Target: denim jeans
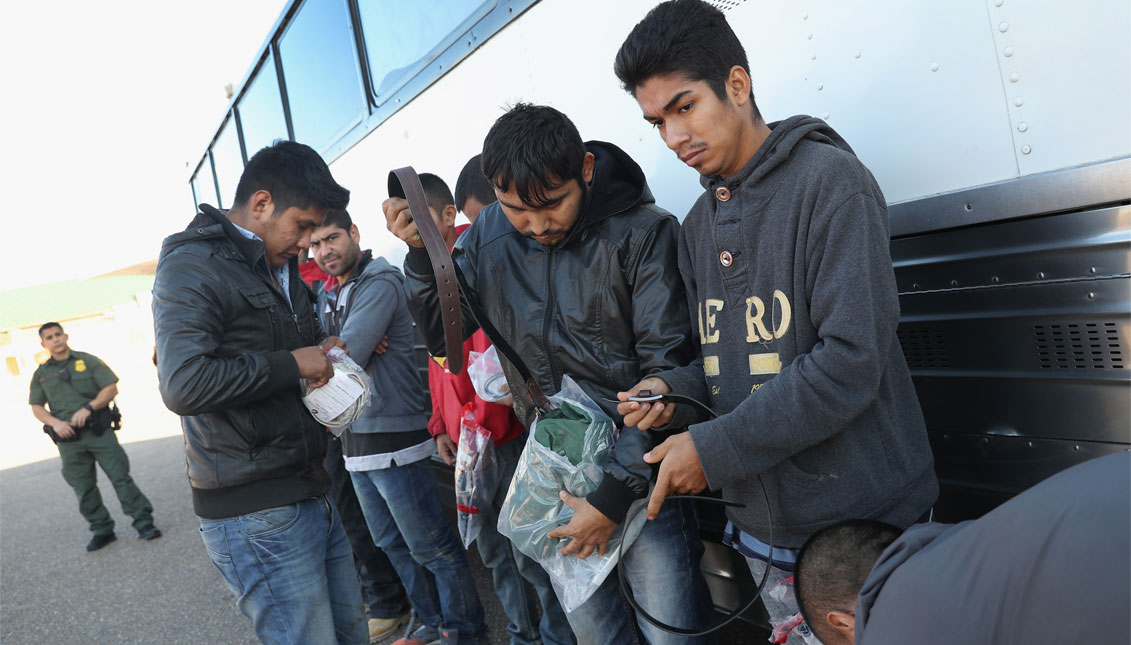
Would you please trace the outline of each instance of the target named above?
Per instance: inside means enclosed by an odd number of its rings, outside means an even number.
[[[626,581],[637,602],[649,615],[666,624],[687,629],[708,627],[713,617],[713,606],[708,588],[699,568],[703,547],[698,534],[698,525],[693,506],[686,500],[672,500],[664,503],[656,519],[649,521],[617,567],[624,569]],[[567,615],[581,645],[639,643],[632,624],[633,611],[621,594],[616,570],[614,570],[588,601]],[[681,645],[718,642],[716,635],[689,637],[664,632],[642,618],[637,618],[636,623],[646,642],[652,645]]]
[[[329,437],[324,465],[331,478],[331,487],[328,494],[337,509],[353,551],[361,583],[363,596],[368,606],[369,618],[385,619],[399,617],[409,611],[409,603],[399,577],[385,553],[377,547],[370,533],[357,499],[352,480],[344,465],[340,439]]]
[[[565,614],[554,592],[549,578],[544,569],[535,561],[514,548],[510,541],[497,531],[498,513],[505,499],[525,443],[524,438],[517,438],[495,448],[496,462],[501,474],[490,506],[481,508],[482,528],[475,542],[482,561],[491,570],[495,591],[509,620],[507,628],[512,645],[529,645],[540,642],[546,645],[571,645],[576,642]],[[536,593],[542,608],[542,616],[539,626],[533,625],[537,607],[527,593],[523,580],[529,581]]]
[[[458,537],[442,512],[437,484],[428,458],[405,465],[396,465],[383,469],[350,473],[362,509],[374,540],[388,556],[406,589],[410,600],[423,623],[440,629],[445,635],[445,643],[477,643],[485,628],[484,615],[466,557]]]
[[[201,519],[201,534],[210,558],[236,596],[238,609],[251,620],[258,637],[264,644],[315,643],[368,644],[368,629],[351,548],[336,512],[324,496],[283,506],[223,519]]]
[[[793,573],[771,566],[767,581],[760,596],[769,616],[772,628],[776,629],[799,613],[792,580]],[[807,623],[803,621],[788,632],[786,641],[787,645],[822,645]],[[747,563],[756,584],[761,582],[768,563],[759,559],[746,557]],[[774,594],[774,588],[782,584],[782,589]]]

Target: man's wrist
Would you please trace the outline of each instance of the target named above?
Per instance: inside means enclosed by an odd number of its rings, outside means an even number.
[[[83,404],[82,408],[87,410],[88,412],[93,413],[94,409],[90,402]]]

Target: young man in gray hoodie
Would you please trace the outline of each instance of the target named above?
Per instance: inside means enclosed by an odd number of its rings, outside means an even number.
[[[745,556],[756,579],[761,579],[768,555],[772,517],[774,571],[762,595],[775,627],[798,617],[791,592],[782,603],[768,594],[780,580],[788,579],[797,548],[816,530],[847,517],[876,518],[904,528],[929,511],[938,491],[922,415],[896,334],[900,310],[891,262],[886,203],[877,183],[841,137],[820,119],[800,115],[767,125],[755,105],[745,51],[720,11],[700,0],[677,0],[656,6],[634,29],[616,55],[615,72],[669,148],[700,173],[705,191],[688,213],[680,233],[679,260],[693,318],[698,319],[699,358],[687,367],[660,374],[619,395],[626,424],[643,429],[686,423],[687,406],[630,402],[626,398],[645,388],[656,394],[675,392],[705,401],[722,416],[696,424],[653,449],[645,459],[662,463],[648,511],[653,516],[667,494],[715,489],[747,506],[729,510],[728,541]],[[803,622],[790,635],[789,642],[814,641]],[[763,484],[772,510],[767,517],[762,500]]]
[[[463,547],[442,512],[438,487],[428,459],[436,449],[427,427],[423,386],[415,365],[412,322],[403,293],[403,273],[383,259],[359,248],[360,233],[345,210],[329,210],[322,225],[311,234],[311,254],[320,268],[331,276],[319,293],[317,312],[322,325],[350,343],[351,354],[372,379],[373,390],[369,409],[342,434],[342,452],[364,515],[375,543],[385,551],[404,585],[423,625],[402,642],[406,645],[423,645],[427,643],[477,643],[485,630],[484,616]],[[388,349],[380,355],[373,351],[386,338]]]

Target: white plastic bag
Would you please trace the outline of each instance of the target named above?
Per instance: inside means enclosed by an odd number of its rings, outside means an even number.
[[[509,395],[509,386],[502,369],[494,344],[483,353],[475,352],[469,352],[468,364],[468,374],[477,395],[485,401],[492,402],[497,402]]]
[[[618,433],[614,424],[569,376],[564,376],[560,393],[548,398],[558,408],[567,403],[575,410],[582,410],[590,419],[584,440],[581,459],[576,465],[539,441],[536,420],[517,467],[500,514],[498,528],[520,551],[538,561],[547,572],[565,611],[572,612],[588,600],[617,564],[619,542],[626,540],[625,549],[629,548],[644,527],[646,519],[644,513],[638,513],[630,526],[620,525],[613,534],[605,555],[594,553],[584,559],[559,553],[569,540],[546,537],[550,531],[569,523],[574,512],[557,495],[563,489],[578,497],[584,497],[596,490],[604,476],[603,466],[610,461]],[[629,514],[646,500],[638,500],[630,509]]]
[[[465,549],[469,548],[480,532],[484,520],[480,510],[490,505],[492,494],[497,485],[499,474],[496,463],[494,443],[489,434],[474,418],[474,403],[469,403],[462,409],[461,430],[456,458],[455,471],[455,491],[457,510],[458,529]]]
[[[334,375],[326,384],[318,388],[309,388],[307,379],[301,379],[303,394],[302,401],[317,421],[330,428],[335,436],[340,436],[350,424],[360,418],[369,405],[372,389],[372,383],[365,371],[340,348],[335,347],[325,352],[333,365]]]

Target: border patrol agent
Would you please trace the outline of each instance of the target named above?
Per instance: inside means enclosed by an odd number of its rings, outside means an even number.
[[[110,403],[116,395],[118,378],[102,360],[90,354],[71,350],[67,344],[68,337],[57,322],[48,322],[39,329],[42,346],[52,355],[32,376],[29,400],[34,416],[45,424],[44,430],[58,446],[62,464],[62,475],[77,495],[80,512],[89,524],[93,536],[86,547],[87,551],[98,550],[116,539],[113,520],[103,502],[97,483],[95,467],[96,461],[110,479],[125,514],[131,516],[140,539],[152,540],[162,535],[153,523],[151,503],[130,477],[128,457],[111,430]]]

